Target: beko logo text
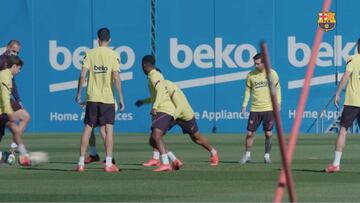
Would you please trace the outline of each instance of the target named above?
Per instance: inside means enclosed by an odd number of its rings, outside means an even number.
[[[63,71],[68,69],[72,65],[73,65],[80,70],[82,66],[82,62],[85,52],[91,48],[85,46],[81,46],[75,49],[73,53],[67,48],[63,46],[58,46],[57,40],[49,40],[49,57],[50,63],[53,68],[58,71]],[[121,70],[127,70],[131,68],[134,64],[135,60],[135,55],[134,51],[131,47],[127,46],[121,46],[117,47],[110,47],[119,54],[120,58],[123,54],[127,60],[121,60],[120,66]],[[98,47],[97,41],[95,39],[93,42],[93,47]],[[60,62],[57,58],[62,55],[63,60]]]
[[[194,63],[197,67],[206,69],[207,68],[220,68],[224,67],[233,68],[248,68],[254,65],[252,58],[257,52],[257,51],[254,45],[247,43],[237,45],[237,44],[223,44],[223,38],[214,38],[214,47],[209,44],[200,44],[193,48],[187,44],[179,42],[179,38],[170,38],[170,60],[173,66],[179,69],[184,69],[190,67]],[[343,44],[342,35],[335,35],[332,42],[321,42],[319,52],[316,61],[316,65],[323,67],[343,66],[348,57],[353,54],[356,54],[356,42],[347,42]],[[311,51],[311,46],[305,43],[297,41],[296,36],[287,36],[287,54],[289,63],[295,67],[306,67],[310,59]]]
[[[257,53],[256,49],[253,45],[249,44],[239,44],[241,45],[231,44],[223,45],[223,38],[215,38],[215,45],[214,49],[210,44],[199,44],[193,51],[189,45],[179,43],[178,38],[170,38],[170,60],[173,66],[180,69],[184,69],[190,67],[194,63],[197,67],[202,68],[222,68],[224,65],[230,68],[248,68],[254,65],[253,61],[251,57]],[[243,55],[247,54],[246,59]],[[180,54],[184,56],[180,58]]]
[[[357,46],[355,42],[347,42],[343,47],[342,36],[340,35],[335,35],[333,41],[333,46],[327,42],[321,42],[320,45],[318,56],[316,60],[316,65],[322,67],[343,66],[345,62],[350,55],[356,54],[356,49],[353,49]],[[288,57],[290,64],[296,67],[305,67],[308,63],[310,59],[311,51],[311,47],[303,42],[297,42],[295,36],[288,36]]]

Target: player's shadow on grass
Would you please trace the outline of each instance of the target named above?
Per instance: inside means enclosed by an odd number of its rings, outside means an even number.
[[[239,164],[239,161],[219,161],[219,163],[226,164]],[[204,161],[203,161],[201,162],[206,162]],[[207,161],[206,161],[207,163],[209,162]]]
[[[325,170],[323,169],[319,170],[311,169],[292,169],[292,171],[302,172],[306,172],[319,173],[325,173]]]
[[[293,171],[301,172],[305,172],[320,173],[328,173],[324,170],[326,169],[319,170],[307,169],[293,169]],[[342,171],[339,173],[344,174],[342,173],[353,174],[360,174],[356,172],[346,171]],[[333,174],[338,174],[336,173],[330,173]]]
[[[75,173],[75,170],[67,169],[62,169],[46,168],[19,168],[22,170],[27,170],[42,171],[51,171],[66,172],[70,172],[74,171]]]
[[[240,161],[219,161],[219,163],[224,164],[234,164],[243,165],[245,164],[240,164]],[[251,161],[249,162],[245,163],[247,164],[264,164],[264,162],[258,161]]]
[[[43,171],[49,171],[66,172],[70,172],[79,173],[73,169],[62,169],[46,168],[21,168],[19,169],[26,170]],[[104,173],[102,169],[96,168],[88,168],[86,171],[86,173]],[[139,171],[143,169],[122,169],[118,172],[131,171]]]
[[[57,161],[53,162],[55,161],[50,161],[49,164],[68,164],[75,165],[78,163],[76,162],[70,162],[62,161],[64,162]]]
[[[120,172],[127,171],[146,171],[143,169],[137,169],[131,168],[127,168],[125,169],[121,169]]]
[[[56,162],[49,162],[49,164],[63,164],[76,165],[79,163],[75,162],[69,162],[63,161],[65,162],[54,161]],[[120,166],[124,165],[127,166],[144,166],[140,163],[120,163]],[[99,166],[101,163],[102,162],[98,162]],[[97,163],[92,163],[92,165],[96,164]]]
[[[120,163],[120,166],[124,165],[127,166],[144,166],[140,163]]]

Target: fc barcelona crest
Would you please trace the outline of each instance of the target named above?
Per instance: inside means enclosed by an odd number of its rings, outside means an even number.
[[[326,32],[334,29],[336,25],[335,14],[335,12],[319,12],[318,15],[318,25],[322,30],[326,31]]]

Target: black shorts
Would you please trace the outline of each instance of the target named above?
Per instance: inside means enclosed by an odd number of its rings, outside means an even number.
[[[18,101],[11,99],[10,99],[10,101],[12,108],[14,112],[19,110],[24,108],[22,106]]]
[[[84,124],[87,124],[93,127],[107,125],[105,124],[109,124],[113,125],[114,124],[115,116],[115,104],[107,104],[99,102],[87,102],[86,105],[85,115]]]
[[[360,126],[360,107],[350,106],[344,105],[344,108],[341,116],[340,123],[341,126],[346,128],[347,129],[352,126],[355,119],[357,118]]]
[[[274,118],[273,111],[266,111],[264,112],[250,112],[250,113],[247,126],[247,130],[253,132],[255,132],[261,123],[262,121],[263,125],[263,130],[266,131],[271,131],[273,128],[274,122]]]
[[[6,125],[9,120],[8,115],[6,114],[1,114],[0,117],[0,142],[2,138],[5,134],[5,131]]]
[[[172,127],[174,119],[173,116],[170,115],[162,112],[156,112],[158,113],[154,116],[152,116],[152,121],[151,130],[156,129],[160,129],[164,134]]]
[[[199,131],[197,123],[195,118],[194,116],[191,120],[187,121],[180,119],[176,119],[176,121],[175,123],[181,127],[184,134],[186,134],[193,135]]]

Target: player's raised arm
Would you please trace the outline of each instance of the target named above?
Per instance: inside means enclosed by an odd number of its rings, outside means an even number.
[[[142,100],[143,104],[150,104],[151,102],[151,98],[149,97],[147,98]]]
[[[147,104],[151,103],[151,99],[149,96],[148,98],[142,99],[140,99],[135,102],[135,106],[140,107],[145,104]]]

